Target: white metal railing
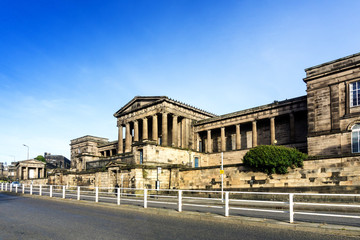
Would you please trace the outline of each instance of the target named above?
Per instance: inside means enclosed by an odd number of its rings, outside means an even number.
[[[295,206],[304,206],[313,211],[314,207],[351,208],[360,209],[360,194],[319,194],[295,193],[248,192],[226,191],[223,194],[219,191],[185,190],[163,189],[147,189],[125,188],[100,187],[78,186],[43,185],[29,185],[23,184],[20,191],[25,194],[63,198],[73,198],[79,201],[83,200],[99,202],[106,202],[115,203],[119,206],[123,202],[136,202],[147,209],[149,203],[162,206],[167,205],[174,205],[178,212],[182,212],[184,206],[199,208],[206,208],[223,209],[224,216],[228,217],[232,213],[239,211],[266,212],[288,214],[289,223],[294,223],[294,215],[306,215],[330,217],[360,219],[360,215],[346,214],[320,213],[312,211],[294,211]],[[295,201],[295,197],[300,197],[311,196],[316,198],[323,197],[341,197],[343,199],[349,197],[355,198],[355,204],[313,202]],[[13,185],[6,183],[1,183],[1,191],[7,191],[14,192]],[[272,199],[268,200],[268,196],[276,196],[276,200]],[[18,186],[15,186],[15,193],[19,192]],[[258,199],[248,199],[252,196],[256,196]],[[281,210],[273,208],[281,208]]]

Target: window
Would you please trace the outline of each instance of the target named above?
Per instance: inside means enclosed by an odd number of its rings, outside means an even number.
[[[350,84],[350,106],[352,107],[356,106],[360,106],[360,81],[356,82],[354,82]]]
[[[140,154],[140,164],[143,164],[143,150],[141,150],[143,149],[139,150]]]
[[[360,124],[355,124],[352,128],[352,153],[359,153],[360,151]]]
[[[199,166],[199,159],[200,158],[196,157],[195,156],[194,163],[195,168],[198,168]]]

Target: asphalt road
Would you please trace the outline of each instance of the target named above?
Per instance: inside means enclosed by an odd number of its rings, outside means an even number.
[[[294,240],[301,239],[355,239],[350,237],[309,232],[303,232],[287,229],[248,225],[223,222],[220,216],[217,221],[200,220],[162,215],[149,212],[145,213],[137,211],[128,210],[127,206],[115,207],[100,206],[96,204],[77,204],[76,202],[35,198],[31,198],[0,193],[0,240],[13,239],[262,239],[290,239]]]

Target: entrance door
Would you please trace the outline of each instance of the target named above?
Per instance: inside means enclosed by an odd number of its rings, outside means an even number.
[[[29,178],[31,179],[35,178],[35,169],[29,169]]]

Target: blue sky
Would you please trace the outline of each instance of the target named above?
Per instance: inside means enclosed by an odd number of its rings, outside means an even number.
[[[270,103],[274,101],[305,95],[304,69],[319,64],[359,52],[360,34],[358,24],[360,20],[360,1],[355,0],[337,1],[234,1],[190,0],[142,1],[138,0],[124,1],[37,0],[29,1],[0,0],[0,161],[26,160],[27,149],[22,144],[30,146],[30,158],[48,152],[70,157],[70,140],[85,135],[93,135],[116,140],[117,136],[116,120],[112,115],[136,95],[165,95],[219,115]]]

